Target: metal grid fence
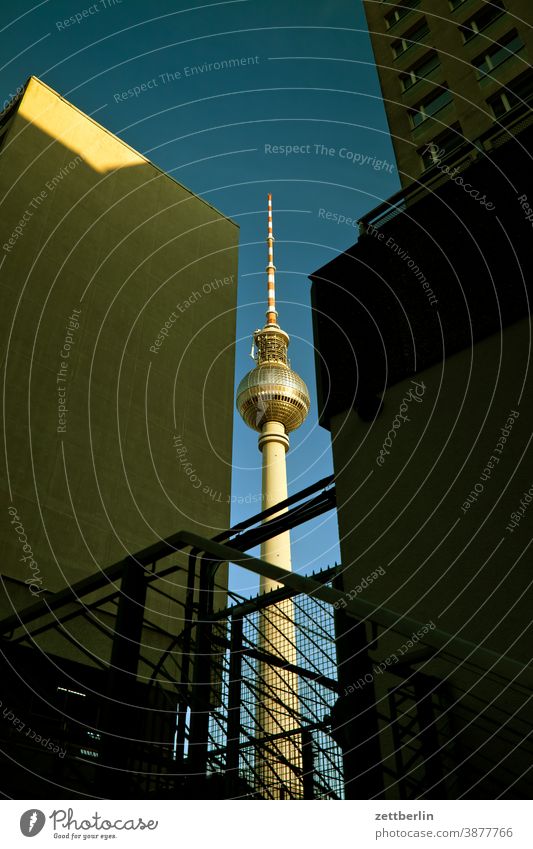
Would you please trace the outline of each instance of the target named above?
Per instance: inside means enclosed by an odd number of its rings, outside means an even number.
[[[329,735],[329,717],[337,695],[333,609],[328,605],[307,596],[300,595],[256,609],[243,617],[240,687],[238,775],[243,787],[242,795],[277,798],[343,799],[342,751]],[[211,711],[209,725],[209,771],[215,773],[225,768],[228,741],[228,708],[230,697],[231,655],[231,616],[217,627],[219,640],[225,644],[224,650],[214,655],[213,678],[219,680],[220,703]]]

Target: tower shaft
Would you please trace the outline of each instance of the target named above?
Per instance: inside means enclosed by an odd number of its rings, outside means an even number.
[[[263,509],[265,510],[288,498],[286,466],[286,453],[289,447],[289,439],[282,424],[275,422],[267,422],[263,426],[258,442],[259,449],[262,453],[262,479]],[[291,553],[290,532],[286,531],[277,536],[262,543],[261,548],[261,556],[267,561],[284,569],[291,570]],[[280,584],[261,575],[260,584],[261,591],[268,591],[279,588]],[[269,518],[281,515],[286,509]]]
[[[258,737],[267,738],[293,731],[299,727],[298,678],[294,673],[268,663],[258,662],[259,695],[256,712]],[[273,798],[300,798],[303,790],[301,777],[302,759],[300,734],[293,734],[285,738],[281,737],[270,743],[268,752],[258,752],[257,772],[261,783]],[[282,424],[274,422],[264,424],[258,443],[262,456],[262,489],[265,509],[287,499],[288,495],[285,454],[290,444]],[[259,615],[259,647],[261,652],[270,653],[293,665],[297,664],[296,633],[294,622],[294,605],[291,598],[265,608]],[[291,572],[291,553],[290,532],[286,531],[264,542],[261,547],[261,558]],[[282,586],[276,582],[261,576],[260,590],[267,592]],[[275,515],[286,512],[286,508]]]

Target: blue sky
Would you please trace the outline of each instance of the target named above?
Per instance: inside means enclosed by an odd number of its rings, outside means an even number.
[[[288,464],[291,494],[332,472],[329,434],[317,424],[309,274],[356,241],[357,228],[339,221],[340,216],[354,220],[396,191],[399,185],[361,0],[235,0],[210,4],[188,0],[160,0],[151,4],[134,0],[85,0],[3,3],[0,13],[1,46],[0,101],[7,100],[32,73],[241,225],[236,353],[236,382],[254,365],[249,357],[252,330],[265,323],[266,194],[273,192],[279,322],[291,336],[290,361],[310,386],[313,408],[306,424],[292,436]],[[260,460],[256,436],[235,417],[233,492],[233,522],[249,516],[257,508],[246,504],[246,496],[260,493]],[[331,514],[293,532],[293,567],[306,572],[339,561],[335,515]],[[245,594],[255,592],[257,582],[234,569],[232,585]]]

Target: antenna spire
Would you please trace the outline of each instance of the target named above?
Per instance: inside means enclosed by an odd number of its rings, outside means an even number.
[[[277,314],[275,300],[275,273],[276,269],[274,265],[273,256],[274,237],[273,232],[272,207],[272,196],[269,192],[268,197],[268,234],[267,238],[268,252],[268,264],[266,268],[268,279],[268,308],[266,313],[267,319],[267,326],[277,325]]]

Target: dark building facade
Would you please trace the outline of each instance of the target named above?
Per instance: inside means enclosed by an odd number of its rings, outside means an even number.
[[[530,359],[531,250],[533,191],[530,163],[533,134],[533,116],[527,102],[483,132],[479,126],[475,150],[467,138],[456,151],[451,167],[436,165],[431,182],[413,183],[362,218],[357,244],[311,275],[318,388],[322,425],[331,431],[341,545],[343,585],[347,599],[361,599],[368,609],[366,627],[347,616],[346,633],[362,641],[373,666],[348,679],[337,709],[346,724],[354,723],[352,745],[363,745],[356,732],[363,713],[375,716],[375,749],[367,754],[368,776],[377,775],[374,792],[392,798],[526,798],[531,792],[528,701],[531,689],[528,543],[533,519],[530,436],[533,419]],[[411,616],[413,637],[409,645],[394,629],[370,625],[379,611],[389,611],[392,624]],[[449,4],[418,4],[397,26],[408,26],[426,8]],[[370,21],[392,10],[391,4],[367,4]],[[403,169],[416,178],[422,167],[413,156]],[[430,639],[433,628],[444,633],[439,649]],[[464,16],[482,4],[468,3],[456,11]],[[398,122],[406,117],[405,106],[398,107]],[[408,715],[410,732],[401,726]],[[367,580],[380,567],[380,577]],[[448,656],[445,646],[457,646]]]
[[[528,0],[409,0],[400,3],[365,0],[364,5],[392,140],[403,186],[426,176],[437,160],[449,155],[466,139],[474,150],[481,136],[495,124],[506,119],[508,114],[526,110],[525,102],[533,90],[533,32],[531,26],[531,6]]]

